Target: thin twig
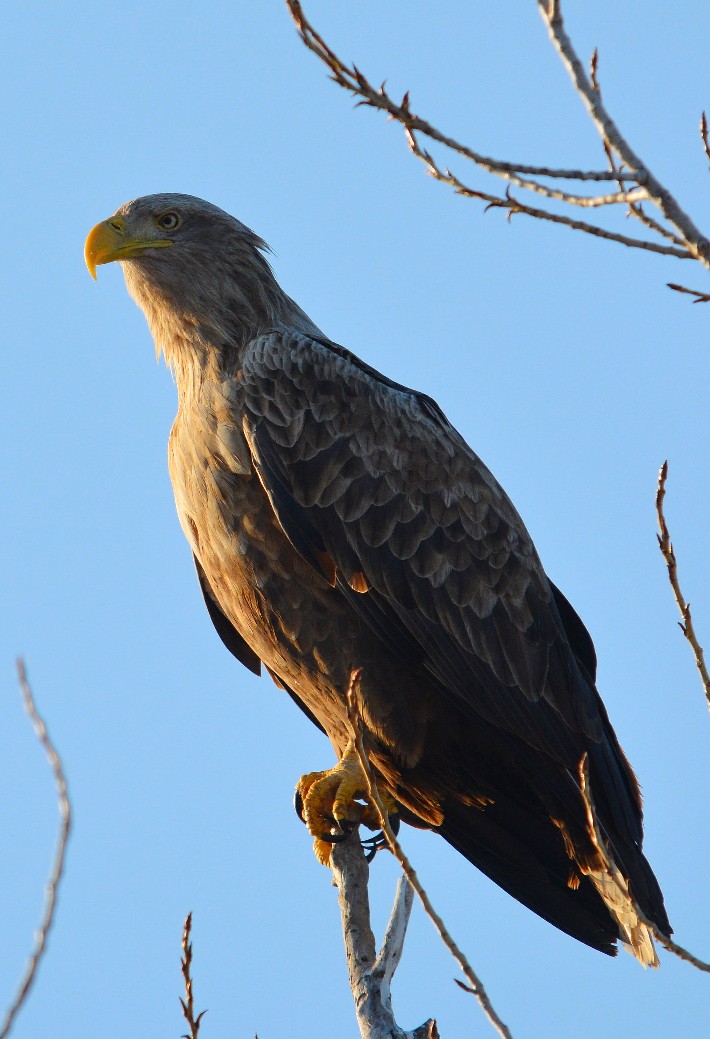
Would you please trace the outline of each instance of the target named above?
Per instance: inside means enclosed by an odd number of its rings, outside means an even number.
[[[501,160],[479,153],[444,133],[422,118],[411,112],[408,93],[399,104],[393,100],[383,87],[375,88],[357,67],[345,65],[307,19],[298,0],[286,0],[287,6],[305,46],[319,57],[330,69],[335,82],[363,99],[363,103],[384,111],[393,119],[410,129],[419,132],[443,145],[489,172],[506,178],[510,175],[542,176],[552,179],[576,180],[605,182],[616,179],[606,171],[600,170],[566,169]],[[624,174],[624,179],[633,183],[636,179],[633,171]]]
[[[710,144],[708,140],[708,120],[705,112],[703,111],[701,116],[700,125],[700,133],[706,157],[710,160]]]
[[[599,57],[597,48],[595,48],[590,59],[590,79],[593,88],[598,95],[601,96],[601,88],[599,83],[597,74],[598,72],[598,63]]]
[[[413,867],[396,837],[389,822],[387,811],[381,799],[371,765],[364,746],[362,724],[356,694],[362,669],[358,668],[351,673],[347,694],[348,716],[353,733],[353,742],[367,782],[367,798],[377,811],[379,824],[392,852],[400,864],[407,879],[416,892],[427,914],[432,921],[441,939],[461,968],[470,985],[471,989],[489,1022],[503,1039],[512,1039],[512,1034],[496,1012],[481,981],[448,931],[443,921],[434,908]]]
[[[598,208],[621,204],[632,206],[650,198],[645,188],[638,187],[628,190],[622,190],[601,195],[578,195],[566,192],[532,180],[524,178],[512,173],[508,178],[515,185],[531,192],[556,201],[581,208]]]
[[[183,928],[181,946],[182,952],[181,967],[185,988],[185,999],[180,998],[180,1002],[185,1019],[188,1024],[190,1031],[182,1036],[182,1039],[198,1039],[201,1021],[207,1010],[202,1010],[195,1019],[194,1012],[193,983],[191,974],[192,954],[192,945],[190,941],[192,922],[192,912],[187,915]]]
[[[678,235],[647,214],[640,204],[633,201],[629,203],[630,214],[640,221],[647,228],[662,237],[676,244],[682,251],[682,258],[695,258],[687,250],[683,239]]]
[[[629,247],[650,251],[683,259],[694,259],[686,248],[676,248],[620,234],[586,222],[577,220],[566,215],[554,213],[527,205],[512,195],[509,188],[505,196],[492,195],[467,186],[448,169],[442,171],[429,152],[421,148],[415,135],[407,131],[408,144],[413,153],[426,164],[428,172],[435,180],[451,185],[460,196],[478,199],[487,203],[487,208],[498,208],[507,211],[508,217],[519,214],[564,225],[574,230],[578,230],[593,236],[611,240]]]
[[[706,665],[703,650],[696,635],[692,620],[690,606],[685,599],[680,586],[677,573],[677,561],[664,514],[663,507],[666,491],[666,483],[668,472],[668,463],[666,459],[660,469],[656,497],[656,508],[660,533],[657,537],[660,550],[666,561],[669,579],[682,619],[679,626],[692,648],[707,700],[710,708],[710,677]]]
[[[53,864],[47,887],[45,908],[35,940],[35,944],[22,981],[12,1004],[6,1014],[0,1033],[0,1039],[6,1039],[16,1016],[26,999],[34,981],[46,948],[48,936],[54,921],[59,886],[63,875],[66,849],[71,827],[71,807],[66,779],[61,758],[50,738],[45,724],[36,707],[23,659],[19,657],[16,664],[19,683],[26,711],[31,720],[38,739],[44,750],[53,773],[58,800],[60,826]]]
[[[647,188],[651,199],[658,207],[665,218],[676,228],[694,257],[710,270],[710,241],[700,233],[689,216],[681,208],[674,197],[652,173],[648,167],[633,150],[606,110],[600,95],[589,78],[565,29],[559,2],[551,4],[544,0],[536,0],[542,18],[547,27],[550,38],[577,92],[581,98],[602,140],[608,141],[625,167],[635,173],[637,183]]]
[[[693,303],[701,303],[710,301],[710,294],[691,289],[676,283],[667,283],[667,287],[680,293],[688,294],[694,296]]]
[[[638,220],[648,229],[678,246],[683,250],[683,254],[690,257],[683,239],[658,221],[648,215],[639,203],[630,198],[629,203],[629,214]],[[624,167],[618,165],[615,159],[613,147],[606,137],[602,137],[602,144],[610,170],[614,172],[620,192],[625,190],[623,177]],[[601,87],[599,77],[599,56],[596,48],[590,63],[590,78],[593,90],[601,100]]]
[[[710,965],[676,943],[669,937],[659,930],[656,924],[646,916],[633,897],[627,884],[619,872],[607,847],[599,825],[590,785],[589,778],[587,754],[585,752],[580,763],[580,792],[586,808],[590,837],[604,862],[609,875],[624,897],[630,899],[639,921],[651,931],[654,937],[662,946],[682,960],[689,963],[701,971],[710,973]]]
[[[404,874],[398,880],[394,903],[381,948],[372,970],[373,977],[380,979],[384,999],[389,999],[389,989],[395,972],[402,956],[405,938],[414,898],[414,890]]]
[[[610,171],[559,169],[498,160],[478,152],[442,132],[412,111],[408,91],[398,104],[383,86],[376,88],[358,68],[344,63],[308,21],[298,0],[285,0],[305,45],[328,67],[334,82],[360,99],[358,103],[381,110],[404,127],[412,152],[425,161],[432,176],[466,197],[479,199],[499,208],[560,224],[631,247],[682,258],[696,259],[710,268],[710,243],[697,229],[672,196],[633,152],[602,105],[598,74],[598,54],[593,55],[588,78],[564,29],[559,0],[537,0],[552,40],[591,116],[610,159]],[[596,208],[620,203],[628,205],[629,213],[655,234],[674,244],[666,246],[615,233],[585,222],[526,205],[518,200],[492,195],[464,185],[449,170],[442,171],[426,152],[411,144],[417,132],[437,142],[486,171],[507,180],[521,188],[570,205]],[[585,181],[617,181],[619,192],[587,196],[559,190],[530,177]],[[640,204],[644,200],[654,203],[675,230],[670,229],[648,215]],[[619,163],[613,159],[614,152],[619,156]]]

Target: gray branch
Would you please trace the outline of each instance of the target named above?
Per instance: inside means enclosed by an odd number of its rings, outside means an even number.
[[[403,127],[412,153],[426,165],[428,173],[440,182],[450,185],[458,194],[487,203],[487,207],[551,222],[631,247],[697,261],[710,270],[710,243],[666,187],[655,176],[625,138],[603,104],[598,76],[598,56],[595,50],[588,76],[564,26],[560,0],[535,0],[551,40],[597,130],[610,166],[609,170],[560,169],[501,160],[481,153],[444,133],[412,110],[409,92],[398,102],[383,86],[376,87],[357,65],[343,62],[305,16],[300,0],[285,0],[303,43],[323,62],[338,85],[359,99],[358,103],[386,113],[389,118]],[[626,205],[630,214],[662,242],[638,238],[607,230],[595,223],[527,204],[509,193],[511,184],[523,191],[594,213],[609,206]],[[508,181],[508,190],[499,196],[466,185],[447,168],[442,167],[418,144],[417,135],[425,137],[487,172]],[[553,182],[616,182],[618,190],[586,195],[557,186]],[[706,155],[710,156],[707,121],[701,123],[701,136]],[[656,206],[665,224],[645,213],[643,202]]]
[[[357,1019],[362,1039],[439,1039],[436,1023],[431,1019],[412,1031],[405,1031],[395,1021],[392,1009],[390,987],[391,981],[401,957],[413,896],[412,889],[404,877],[400,879],[391,916],[380,954],[376,956],[376,945],[371,926],[368,889],[369,869],[357,830],[348,840],[333,847],[331,863],[339,900],[350,984],[354,999]]]
[[[66,850],[71,827],[71,807],[62,760],[48,733],[46,725],[36,706],[23,659],[19,658],[17,662],[18,679],[26,711],[31,720],[38,740],[44,751],[53,774],[58,802],[60,825],[53,864],[47,886],[44,912],[35,939],[34,948],[26,968],[21,984],[0,1028],[0,1039],[7,1039],[17,1015],[25,1003],[36,977],[38,969],[46,951],[48,937],[54,922],[58,891],[63,876]]]
[[[706,267],[710,269],[710,243],[680,206],[674,197],[652,173],[648,167],[632,148],[607,111],[601,99],[601,93],[594,86],[587,75],[564,26],[559,0],[536,0],[542,18],[547,27],[550,38],[578,94],[581,98],[603,142],[608,143],[616,153],[624,166],[634,173],[636,182],[647,189],[649,199],[656,204],[666,219],[676,228],[692,255]]]

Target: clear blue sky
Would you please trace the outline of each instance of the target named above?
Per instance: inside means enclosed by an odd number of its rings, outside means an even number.
[[[550,575],[574,603],[597,641],[602,696],[645,790],[647,853],[659,877],[679,942],[708,957],[708,716],[655,542],[653,496],[658,465],[670,458],[668,514],[698,629],[710,646],[708,309],[665,289],[668,280],[708,289],[702,270],[516,218],[512,224],[430,181],[407,152],[399,129],[352,103],[301,45],[280,0],[250,4],[162,2],[103,5],[80,0],[70,5],[31,2],[7,8],[3,54],[3,325],[0,676],[0,769],[2,828],[0,1003],[9,1003],[37,924],[56,828],[52,782],[15,693],[14,656],[24,652],[36,695],[65,761],[76,814],[67,875],[47,959],[15,1033],[17,1039],[178,1037],[185,1030],[178,1007],[180,928],[188,909],[194,912],[195,986],[205,1039],[296,1039],[356,1036],[333,891],[290,804],[298,775],[333,763],[329,745],[267,678],[257,681],[228,655],[210,626],[174,510],[164,456],[176,395],[116,264],[90,280],[81,259],[85,232],[128,198],[160,190],[195,193],[234,213],[272,244],[278,279],[325,331],[386,373],[435,397],[505,486],[525,519]],[[533,2],[444,4],[307,1],[306,11],[338,51],[398,93],[410,88],[414,110],[490,154],[549,164],[603,166],[599,143],[547,40]],[[699,1036],[707,1025],[708,979],[664,954],[660,972],[645,972],[624,953],[613,962],[560,934],[506,896],[433,835],[407,832],[403,839],[430,892],[516,1037]],[[599,46],[603,96],[632,144],[709,232],[710,180],[695,127],[710,103],[707,51],[710,13],[706,0],[685,3],[680,17],[659,0],[635,6],[569,0],[567,21],[583,56]],[[450,981],[456,971],[418,909],[394,990],[398,1020],[407,1028],[435,1015],[444,1037],[490,1034],[473,1001]],[[374,865],[377,926],[387,915],[396,872],[385,854]]]

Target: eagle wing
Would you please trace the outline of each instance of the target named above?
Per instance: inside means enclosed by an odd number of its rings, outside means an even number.
[[[508,732],[576,774],[582,753],[589,752],[601,799],[609,806],[616,826],[633,841],[641,840],[641,815],[637,789],[594,686],[595,657],[591,638],[569,603],[548,580],[523,522],[499,484],[430,398],[389,380],[338,345],[293,331],[272,331],[250,343],[233,388],[244,408],[244,431],[257,472],[283,530],[301,556],[349,598],[354,610],[393,656],[424,669],[442,691],[501,732]]]

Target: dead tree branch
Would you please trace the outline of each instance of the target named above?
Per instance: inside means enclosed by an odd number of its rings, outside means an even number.
[[[609,170],[563,169],[503,160],[488,156],[458,141],[412,111],[408,92],[397,102],[383,85],[377,88],[357,66],[344,63],[308,20],[299,0],[285,0],[304,44],[326,65],[335,83],[359,99],[357,103],[382,111],[404,128],[410,151],[424,163],[430,176],[452,187],[458,194],[486,202],[488,207],[560,224],[631,247],[697,261],[710,270],[710,243],[669,192],[634,151],[605,108],[598,79],[598,54],[594,54],[588,76],[565,29],[559,0],[535,0],[551,40],[597,130],[609,162]],[[651,234],[672,244],[612,232],[593,223],[525,204],[508,191],[498,196],[467,185],[447,168],[442,167],[418,142],[417,134],[425,137],[484,171],[508,181],[517,188],[569,206],[595,211],[620,204],[627,206],[629,215],[638,220]],[[616,183],[619,190],[590,195],[554,186],[549,181]],[[665,224],[647,215],[640,203],[649,202],[659,210]],[[701,128],[701,135],[708,155],[707,130]]]
[[[403,875],[399,878],[392,910],[380,952],[373,968],[373,976],[381,980],[384,1003],[389,1006],[391,1002],[390,985],[403,953],[404,942],[413,904],[414,892],[406,877]]]
[[[376,811],[382,831],[393,854],[400,864],[407,879],[417,894],[427,914],[432,921],[442,941],[459,965],[470,986],[461,986],[475,995],[486,1017],[502,1039],[512,1039],[512,1035],[495,1010],[481,981],[449,933],[443,921],[434,908],[413,867],[392,830],[386,809],[379,794],[373,771],[364,746],[361,720],[357,704],[356,691],[362,669],[357,669],[351,673],[347,696],[348,717],[352,728],[354,745],[367,782],[367,798]]]
[[[620,163],[633,173],[636,183],[646,187],[650,199],[658,208],[664,217],[677,231],[691,255],[710,270],[710,241],[698,231],[690,218],[680,207],[674,197],[656,177],[631,147],[614,122],[603,104],[600,91],[596,90],[588,77],[564,26],[560,3],[549,0],[535,0],[551,40],[578,94],[584,103],[601,139],[618,157]]]
[[[401,956],[411,905],[411,896],[400,882],[391,917],[380,954],[376,956],[375,939],[371,928],[368,889],[369,869],[357,828],[348,840],[333,847],[331,862],[340,907],[350,984],[354,999],[357,1019],[362,1039],[438,1039],[436,1023],[431,1019],[413,1031],[406,1032],[397,1025],[393,1015],[390,991],[391,979]]]
[[[191,974],[192,954],[192,944],[190,940],[192,923],[192,912],[187,915],[183,928],[181,946],[182,951],[181,966],[185,989],[185,998],[179,997],[184,1017],[189,1027],[189,1032],[183,1035],[180,1039],[198,1039],[201,1021],[207,1010],[201,1011],[195,1019],[194,1012],[193,982]]]
[[[66,779],[61,758],[49,736],[46,725],[36,707],[23,659],[19,658],[17,662],[17,674],[25,708],[32,722],[35,732],[48,760],[54,776],[60,819],[60,827],[53,864],[48,882],[44,912],[36,935],[34,949],[30,957],[25,973],[14,1000],[7,1012],[0,1031],[0,1039],[6,1039],[18,1013],[25,1002],[37,975],[38,969],[46,949],[47,940],[54,921],[58,890],[63,874],[66,849],[71,827],[71,809]]]
[[[700,131],[701,139],[706,157],[710,160],[710,143],[708,139],[708,120],[705,112],[703,111],[701,115],[700,126]]]
[[[677,561],[664,514],[663,507],[666,491],[666,483],[668,472],[668,462],[664,461],[659,473],[656,501],[656,507],[660,534],[657,535],[659,546],[667,565],[669,579],[682,619],[678,625],[692,648],[707,700],[710,708],[710,678],[705,661],[703,649],[699,642],[693,625],[690,606],[685,599],[680,586],[677,571]]]
[[[411,131],[405,130],[408,144],[413,154],[424,162],[430,175],[440,182],[452,186],[456,193],[466,197],[475,198],[487,203],[486,209],[497,208],[506,210],[508,219],[517,214],[521,214],[545,221],[561,224],[575,230],[580,230],[590,235],[607,239],[626,246],[686,259],[690,258],[686,250],[624,235],[571,217],[527,205],[512,195],[509,187],[503,197],[477,190],[464,184],[451,170],[439,167],[429,152],[421,148],[415,135]]]
[[[667,286],[671,289],[677,292],[692,295],[694,298],[692,303],[697,303],[710,302],[710,293],[706,293],[691,289],[676,283],[667,283]]]

